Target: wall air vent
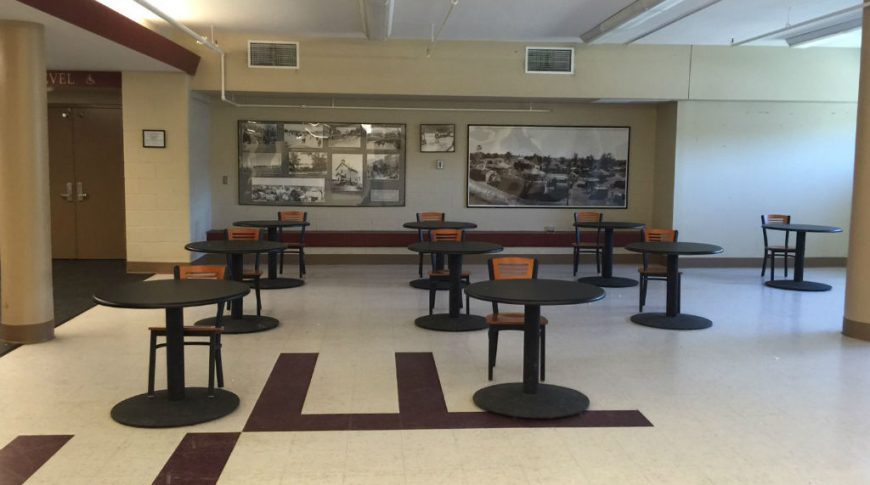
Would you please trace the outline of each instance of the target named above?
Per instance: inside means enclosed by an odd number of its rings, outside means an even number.
[[[573,48],[533,47],[526,47],[526,73],[567,74],[574,74],[574,52]]]
[[[268,68],[299,69],[298,42],[248,41],[248,65],[252,68]]]

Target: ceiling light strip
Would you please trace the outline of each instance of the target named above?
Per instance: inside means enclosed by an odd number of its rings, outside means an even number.
[[[739,46],[785,32],[803,27],[814,23],[820,21],[835,17],[850,12],[863,9],[870,6],[870,1],[866,1],[861,4],[850,7],[814,18],[797,24],[787,26],[770,32],[737,42],[732,42],[731,46]]]
[[[581,40],[585,43],[590,43],[610,32],[619,28],[629,22],[638,20],[641,16],[646,15],[655,16],[665,11],[682,2],[684,0],[636,0],[595,26],[580,35]]]
[[[842,22],[818,29],[787,37],[785,40],[790,47],[795,47],[829,37],[861,28],[863,19],[861,18],[854,19]]]
[[[689,17],[711,6],[720,2],[722,0],[713,0],[696,8],[658,26],[653,29],[635,37],[623,43],[626,45],[633,43],[672,25]]]

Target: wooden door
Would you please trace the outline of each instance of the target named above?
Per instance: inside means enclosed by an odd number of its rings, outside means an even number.
[[[52,238],[58,245],[52,256],[60,258],[95,259],[125,259],[125,225],[123,163],[123,139],[121,110],[116,108],[76,107],[72,108],[50,108],[50,124],[49,128],[50,146],[51,183],[54,190],[52,208]],[[58,194],[66,193],[67,184],[71,184],[72,193],[68,200]],[[74,227],[71,235],[68,226],[71,219]],[[74,246],[74,254],[70,255],[69,246]],[[51,128],[58,125],[57,134]],[[74,216],[69,218],[70,206]]]

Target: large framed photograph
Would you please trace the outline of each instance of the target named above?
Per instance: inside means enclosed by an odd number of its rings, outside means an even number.
[[[420,151],[437,153],[440,152],[455,152],[455,124],[420,124]]]
[[[405,125],[399,124],[251,121],[238,121],[239,139],[239,203],[243,205],[304,206],[405,206]]]
[[[526,126],[468,125],[467,207],[514,207],[627,208],[630,127]]]

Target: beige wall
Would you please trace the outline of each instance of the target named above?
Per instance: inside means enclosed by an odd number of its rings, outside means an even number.
[[[123,105],[127,240],[127,259],[131,262],[175,262],[190,261],[191,254],[182,248],[190,239],[189,132],[188,120],[189,90],[189,77],[184,74],[139,72],[124,72],[122,93]],[[142,129],[161,129],[166,131],[167,148],[142,148]]]
[[[656,144],[654,174],[654,197],[652,201],[653,209],[652,223],[654,227],[663,228],[673,227],[674,178],[676,148],[677,126],[677,103],[663,103],[658,106],[656,124]]]
[[[211,227],[212,212],[211,181],[211,105],[210,100],[194,93],[190,98],[189,111],[189,156],[190,170],[189,174],[190,216],[190,241],[203,240],[204,235]]]

